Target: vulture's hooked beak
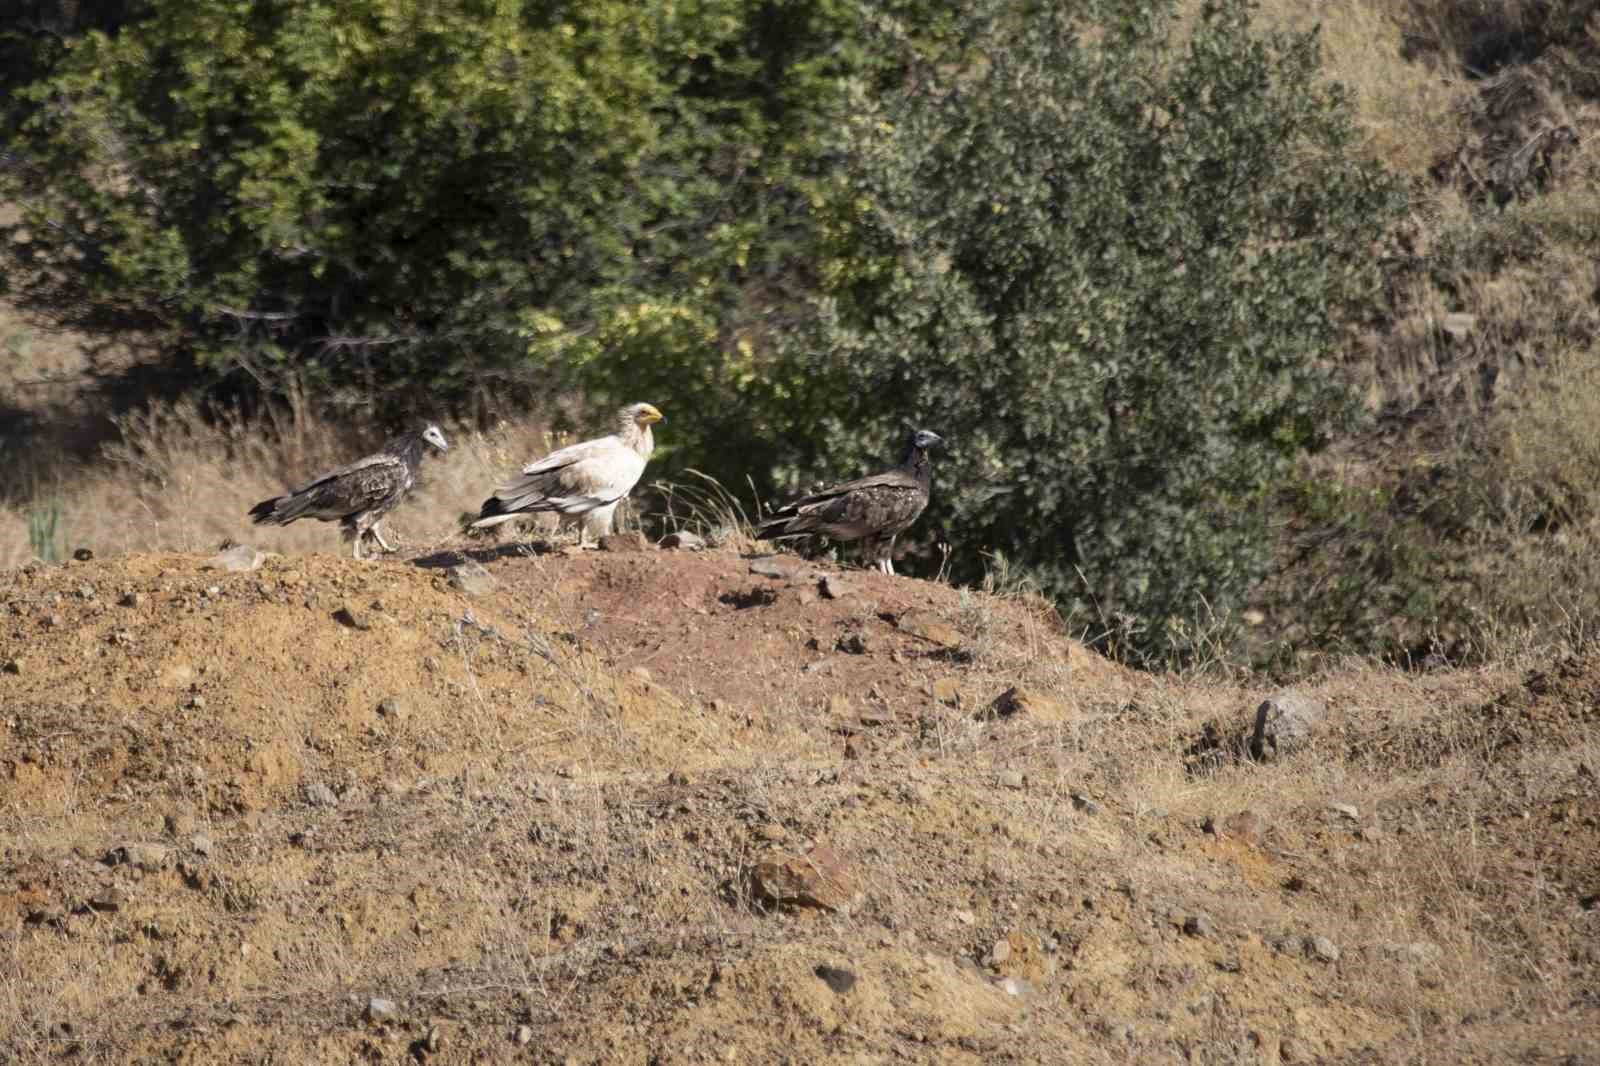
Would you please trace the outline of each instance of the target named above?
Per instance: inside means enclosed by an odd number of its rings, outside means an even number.
[[[658,423],[664,423],[666,420],[664,415],[656,408],[650,405],[645,405],[640,412],[639,417],[640,421],[647,425]]]

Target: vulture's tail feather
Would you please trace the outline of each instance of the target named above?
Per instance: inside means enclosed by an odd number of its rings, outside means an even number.
[[[288,502],[289,497],[275,497],[259,502],[250,510],[249,516],[255,524],[283,524],[291,520],[279,512],[279,505]]]
[[[478,515],[469,519],[464,525],[464,529],[486,529],[524,516],[522,511],[507,511],[502,500],[496,495],[485,500]]]

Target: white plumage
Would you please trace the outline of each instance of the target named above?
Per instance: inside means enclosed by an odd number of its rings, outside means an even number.
[[[610,531],[616,509],[638,482],[655,447],[650,426],[666,419],[651,403],[634,403],[619,410],[616,433],[563,448],[525,466],[519,475],[500,487],[482,505],[479,515],[468,523],[469,528],[489,528],[527,514],[552,512],[580,523],[580,546]]]

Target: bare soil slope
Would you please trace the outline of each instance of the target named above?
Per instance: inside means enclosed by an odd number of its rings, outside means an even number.
[[[203,570],[204,556],[141,555],[0,573],[0,1061],[675,1063],[679,1062],[1600,1062],[1600,655],[1517,670],[1402,675],[1355,665],[1302,687],[1328,707],[1309,748],[1262,767],[1201,751],[1205,722],[1234,738],[1268,688],[1129,673],[1083,650],[1036,604],[778,558],[648,551],[531,555],[479,551],[494,587],[468,594],[448,576],[461,553],[364,564],[329,556],[273,557],[251,574]]]

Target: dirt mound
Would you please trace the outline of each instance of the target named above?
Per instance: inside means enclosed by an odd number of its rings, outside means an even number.
[[[485,569],[451,577],[463,553],[365,564],[326,556],[271,558],[254,573],[213,572],[195,555],[136,556],[0,574],[6,602],[0,652],[0,987],[0,1061],[261,1061],[807,1062],[1288,1061],[1343,1058],[1560,1061],[1600,1040],[1593,716],[1498,749],[1461,747],[1425,764],[1349,752],[1352,733],[1438,727],[1522,683],[1504,672],[1423,677],[1357,670],[1309,686],[1333,707],[1327,740],[1280,764],[1227,766],[1202,781],[1185,775],[1182,748],[1202,720],[1246,718],[1262,694],[1231,685],[1130,673],[1083,651],[1040,605],[772,556],[648,551],[477,555]]]

